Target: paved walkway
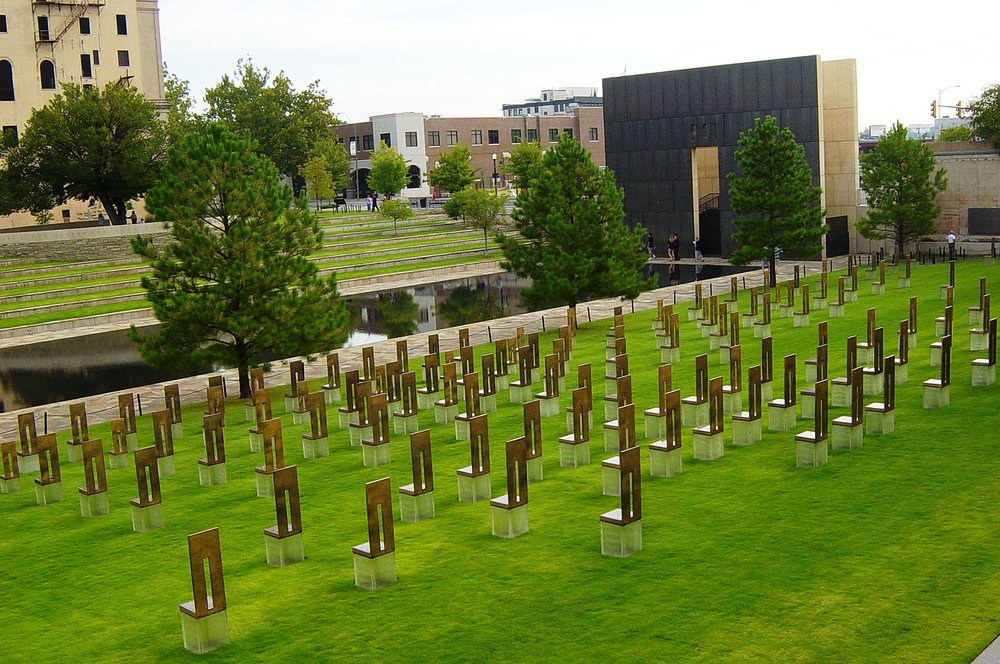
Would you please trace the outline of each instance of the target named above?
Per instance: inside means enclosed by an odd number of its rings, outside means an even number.
[[[117,395],[131,392],[136,395],[140,410],[146,413],[164,408],[163,386],[178,383],[183,405],[204,403],[208,375],[223,375],[230,394],[238,394],[238,372],[234,369],[125,390],[8,412],[0,415],[0,438],[9,440],[17,436],[16,416],[20,413],[35,411],[40,431],[58,432],[69,429],[68,407],[70,403],[85,402],[89,424],[117,419]],[[523,327],[527,333],[556,328],[565,324],[566,316],[564,306],[461,326],[469,329],[470,341],[477,345],[512,336],[518,327]],[[694,300],[695,282],[655,289],[644,293],[633,301],[623,302],[615,297],[582,303],[576,307],[579,322],[611,318],[615,307],[622,305],[627,313],[655,309],[657,301],[680,302]],[[428,334],[438,333],[442,352],[458,348],[458,326],[373,343],[376,363],[381,364],[395,360],[396,342],[405,338],[411,358],[425,355]],[[265,375],[265,386],[272,387],[288,384],[287,360],[272,362],[272,371]],[[339,349],[341,372],[359,368],[361,364],[361,346]],[[307,380],[326,376],[325,355],[319,354],[312,358],[288,358],[304,360]],[[730,276],[700,281],[707,296],[710,291],[729,292]],[[738,275],[741,289],[763,284],[763,273],[757,269]],[[787,280],[794,275],[794,263],[783,262],[778,264],[778,281]],[[378,291],[415,285],[394,283],[390,278],[382,282]],[[76,329],[54,334],[74,337],[100,330]],[[819,263],[803,262],[806,274],[812,274],[820,269]],[[455,279],[477,276],[455,269],[449,277]],[[724,260],[706,259],[702,265],[729,265]],[[835,269],[846,267],[845,258],[835,261]],[[681,260],[679,264],[697,264],[691,260]],[[667,259],[654,259],[655,263],[668,263]]]

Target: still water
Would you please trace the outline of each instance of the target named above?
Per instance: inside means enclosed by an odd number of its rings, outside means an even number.
[[[204,366],[194,371],[172,372],[154,369],[143,362],[134,346],[122,330],[35,344],[0,350],[0,403],[7,411],[120,390],[214,371],[221,367]],[[498,274],[486,277],[449,281],[349,299],[352,332],[344,346],[362,345],[381,340],[491,319],[525,312],[519,297],[519,290],[531,282],[508,274]],[[647,267],[647,274],[657,274],[661,287],[732,274],[746,269],[711,265],[703,266],[662,264]],[[141,331],[155,332],[155,326]]]

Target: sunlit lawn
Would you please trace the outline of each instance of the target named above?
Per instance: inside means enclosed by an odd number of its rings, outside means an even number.
[[[438,516],[421,524],[396,523],[398,583],[374,592],[354,588],[350,548],[366,539],[363,483],[388,475],[394,489],[409,481],[408,441],[394,434],[390,466],[366,469],[344,431],[332,430],[330,458],[302,460],[298,427],[282,414],[287,459],[299,467],[306,561],[287,568],[267,567],[262,530],[275,522],[273,500],[255,497],[253,470],[261,455],[249,453],[242,405],[229,401],[227,436],[229,485],[200,488],[195,460],[203,453],[199,426],[202,404],[184,410],[186,437],[176,443],[177,475],[163,480],[164,529],[144,534],[132,533],[127,500],[136,496],[134,469],[109,471],[111,515],[89,520],[80,517],[75,488],[83,483],[81,466],[63,463],[64,502],[39,508],[27,477],[20,493],[0,496],[0,657],[4,662],[193,660],[182,648],[177,604],[191,598],[185,536],[201,529],[220,526],[232,641],[204,661],[858,661],[970,661],[1000,630],[996,598],[1000,595],[998,404],[998,387],[970,388],[970,359],[965,309],[975,303],[980,273],[997,283],[999,269],[971,261],[958,266],[951,407],[940,411],[923,411],[921,382],[938,374],[927,362],[934,317],[943,313],[937,287],[948,279],[945,266],[914,267],[913,289],[899,292],[890,274],[886,296],[872,296],[864,279],[845,319],[830,319],[831,377],[843,375],[845,337],[864,334],[865,309],[876,305],[890,353],[910,295],[919,296],[919,347],[912,351],[909,382],[898,387],[895,434],[865,438],[863,449],[830,455],[829,465],[815,470],[795,469],[793,433],[768,433],[753,447],[727,447],[722,460],[693,462],[688,427],[684,432],[684,473],[669,479],[642,478],[644,550],[628,560],[600,556],[598,516],[618,504],[601,493],[603,362],[607,320],[581,326],[567,389],[575,384],[575,365],[588,361],[595,367],[595,426],[589,467],[560,469],[555,440],[566,431],[563,415],[544,420],[545,480],[529,488],[530,533],[511,541],[491,536],[488,503],[458,504],[454,470],[468,464],[468,444],[455,442],[451,425],[433,425],[433,412],[419,415],[432,432]],[[627,317],[628,345],[638,412],[655,404],[657,353],[647,311]],[[791,320],[774,318],[775,394],[780,393],[780,357],[793,352],[799,356],[799,389],[805,387],[803,360],[814,355],[815,327],[824,313],[813,312],[811,328],[792,329]],[[504,441],[520,434],[520,408],[501,395],[499,412],[490,415],[494,494],[504,492]],[[709,346],[682,314],[683,360],[674,367],[674,381],[685,396],[693,391],[693,358]],[[759,341],[743,329],[745,369],[759,358]],[[140,422],[141,444],[152,444],[148,413]],[[712,376],[726,373],[715,351],[709,353]],[[273,391],[276,411],[281,412],[282,390]],[[106,426],[94,426],[91,434],[107,438]]]

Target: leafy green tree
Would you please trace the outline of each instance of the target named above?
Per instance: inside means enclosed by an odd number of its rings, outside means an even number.
[[[521,292],[528,306],[539,308],[562,305],[572,306],[589,298],[617,296],[634,299],[642,290],[652,287],[652,281],[642,279],[641,271],[647,257],[642,238],[645,232],[641,226],[631,230],[623,224],[623,192],[617,187],[612,172],[599,170],[587,152],[575,140],[563,136],[555,147],[546,153],[537,174],[518,198],[512,215],[517,235],[499,234],[497,238],[504,253],[503,268],[532,279],[532,285]]]
[[[283,71],[273,76],[268,68],[258,68],[251,59],[240,59],[233,75],[224,75],[220,83],[206,91],[205,98],[208,105],[207,119],[225,122],[232,131],[245,134],[256,142],[258,152],[271,160],[282,174],[293,178],[297,190],[304,182],[300,171],[315,148],[322,143],[335,140],[333,127],[340,122],[330,110],[332,102],[316,81],[303,90],[297,90]]]
[[[873,239],[893,239],[897,256],[902,256],[907,243],[934,230],[934,223],[941,209],[935,203],[936,195],[947,188],[946,170],[936,169],[933,151],[917,139],[908,138],[906,128],[898,121],[876,144],[874,148],[861,156],[861,186],[867,192],[869,211],[868,216],[858,220],[856,225],[859,232],[865,237]]]
[[[186,135],[197,129],[201,124],[203,120],[194,110],[194,103],[190,94],[190,86],[188,81],[182,79],[165,69],[164,86],[164,95],[167,108],[164,120],[168,143],[172,145],[178,142]]]
[[[390,339],[414,334],[417,330],[418,306],[412,296],[404,291],[395,291],[390,293],[379,294],[377,298],[376,314],[382,326],[382,330]]]
[[[516,145],[512,150],[509,158],[505,161],[504,170],[515,189],[523,189],[536,174],[538,168],[541,164],[543,153],[540,145],[536,142],[527,142]]]
[[[483,232],[484,242],[484,255],[488,252],[489,235],[498,229],[500,221],[505,209],[506,195],[497,196],[490,190],[469,187],[454,194],[452,198],[456,201],[466,224]]]
[[[371,166],[367,182],[369,187],[387,199],[397,194],[405,187],[409,180],[406,159],[395,149],[387,146],[380,141],[378,149],[372,153],[370,158]]]
[[[454,194],[475,184],[476,179],[475,174],[471,166],[471,153],[468,147],[463,145],[456,145],[450,150],[442,153],[438,158],[438,163],[427,174],[429,185]]]
[[[976,136],[991,143],[995,149],[1000,149],[1000,84],[995,84],[986,88],[968,107],[972,126]]]
[[[125,85],[111,84],[100,90],[67,83],[47,105],[32,112],[19,145],[5,151],[5,161],[0,170],[0,215],[28,209],[35,213],[71,199],[82,200],[97,199],[102,204],[110,222],[115,225],[124,224],[128,200],[142,196],[157,180],[165,145],[165,132],[153,106],[139,91]]]
[[[307,190],[314,200],[318,212],[321,200],[331,198],[335,192],[333,180],[331,175],[327,168],[327,161],[322,155],[316,155],[308,160],[302,169],[302,175],[306,183]]]
[[[948,128],[942,129],[937,138],[937,142],[964,142],[973,140],[973,133],[971,128],[965,125],[958,125]]]
[[[343,143],[333,140],[325,140],[318,143],[313,152],[314,156],[318,155],[323,157],[326,167],[330,174],[334,190],[341,191],[348,186],[350,171],[350,157]]]
[[[408,219],[413,216],[413,212],[408,201],[401,199],[391,199],[383,202],[380,207],[380,211],[383,216],[393,221],[394,229],[394,234],[398,233],[397,225],[399,221]]]
[[[156,219],[170,220],[171,242],[160,250],[144,237],[133,240],[133,250],[152,261],[152,273],[140,280],[161,326],[159,333],[143,338],[133,327],[129,336],[139,344],[143,358],[155,366],[193,366],[208,363],[238,367],[241,398],[250,395],[248,368],[269,357],[299,355],[339,347],[346,338],[347,310],[338,295],[334,276],[320,278],[308,255],[322,246],[322,233],[314,215],[302,199],[293,199],[290,189],[279,184],[277,168],[256,152],[251,141],[215,122],[171,147],[160,183],[146,197],[147,208]]]
[[[813,176],[802,147],[788,128],[780,128],[773,116],[755,119],[755,126],[740,134],[735,159],[740,173],[728,173],[730,202],[733,210],[739,216],[733,237],[739,246],[730,259],[733,264],[741,265],[756,260],[768,260],[772,284],[776,282],[776,248],[791,257],[807,257],[821,251],[821,239],[826,230],[823,220],[825,212],[819,205],[821,189],[813,184]]]

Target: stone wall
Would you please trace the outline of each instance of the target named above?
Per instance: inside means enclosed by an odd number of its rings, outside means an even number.
[[[163,246],[169,239],[169,234],[161,223],[74,229],[61,229],[54,227],[50,230],[0,234],[0,259],[21,258],[37,261],[48,261],[139,260],[133,253],[130,244],[132,237],[139,235],[151,238],[157,246]]]
[[[936,203],[942,207],[936,226],[936,234],[943,236],[952,230],[961,239],[969,238],[969,208],[1000,208],[1000,153],[985,142],[968,143],[935,143],[929,144],[935,155],[936,164],[947,170],[948,188],[939,194]]]

